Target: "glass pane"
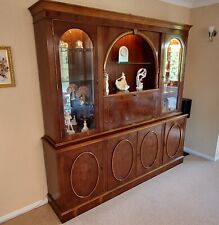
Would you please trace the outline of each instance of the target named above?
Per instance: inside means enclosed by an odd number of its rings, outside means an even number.
[[[76,133],[85,132],[95,128],[94,105],[94,79],[93,56],[93,46],[91,41],[88,35],[84,31],[77,29],[71,29],[65,32],[61,38],[59,45],[60,64],[61,74],[62,89],[63,101],[64,113],[65,129],[67,134],[72,134]]]
[[[180,79],[180,75],[182,50],[182,46],[179,40],[177,39],[171,39],[168,45],[165,58],[165,69],[163,79],[163,104],[162,111],[165,112],[173,111],[177,109],[178,92]]]
[[[156,88],[156,76],[155,78],[156,70],[156,63],[154,51],[155,52],[145,38],[140,35],[136,34],[126,34],[115,41],[111,47],[106,59],[105,72],[105,95],[111,95],[113,94],[140,91]]]

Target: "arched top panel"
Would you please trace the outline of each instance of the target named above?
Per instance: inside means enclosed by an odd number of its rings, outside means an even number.
[[[125,76],[125,78],[129,92],[146,90],[149,89],[154,89],[158,87],[158,81],[157,77],[158,73],[158,62],[157,53],[155,48],[153,44],[147,36],[140,32],[135,32],[131,31],[122,34],[115,39],[109,47],[105,57],[104,64],[104,72],[105,76],[108,76],[108,80],[109,84],[107,86],[106,94],[114,94],[118,91],[123,90],[117,87],[116,81]],[[141,71],[144,77],[137,78],[137,76]]]
[[[90,38],[87,33],[80,29],[70,29],[64,33],[61,37],[60,42],[60,46],[64,46],[70,48],[81,48],[86,49],[93,48],[93,44]]]
[[[107,52],[104,62],[104,70],[106,69],[107,63],[109,63],[113,61],[119,61],[117,53],[119,54],[119,48],[122,46],[126,46],[128,49],[129,55],[128,62],[132,63],[136,62],[140,63],[141,62],[146,62],[150,55],[152,54],[153,58],[157,63],[157,54],[155,48],[149,38],[139,32],[135,34],[131,31],[122,34],[115,39],[110,46]]]

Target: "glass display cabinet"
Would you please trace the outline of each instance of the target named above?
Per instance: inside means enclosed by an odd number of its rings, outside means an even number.
[[[33,17],[43,114],[45,132],[43,143],[47,181],[49,202],[52,207],[62,222],[66,221],[151,178],[183,162],[183,150],[186,120],[186,116],[181,113],[180,108],[182,100],[185,57],[187,38],[191,26],[113,12],[46,0],[41,0],[32,5],[29,9]]]
[[[104,130],[108,130],[132,124],[151,120],[157,117],[159,113],[159,98],[156,97],[160,94],[158,81],[159,79],[158,72],[159,68],[158,64],[159,40],[159,33],[140,30],[125,30],[115,38],[114,36],[117,30],[112,28],[113,33],[108,35],[108,42],[106,42],[106,53],[103,64],[104,65],[105,89],[103,101],[104,101],[104,125],[103,123]],[[126,59],[121,62],[121,49],[125,48],[127,56]],[[104,38],[107,32],[105,28],[100,28],[99,37]]]
[[[136,31],[132,32],[125,33],[116,38],[112,44],[109,48],[106,56],[104,64],[104,68],[105,74],[108,74],[109,78],[109,93],[105,92],[105,95],[111,95],[119,93],[124,94],[124,93],[154,89],[158,87],[157,80],[157,67],[158,61],[155,49],[152,42],[147,41],[148,37],[141,33]],[[116,86],[115,81],[119,79],[122,75],[122,74],[126,77],[126,81],[128,88],[127,90],[119,90]],[[138,72],[141,68],[143,72],[144,71],[140,78],[138,78],[142,80],[142,88],[138,87],[136,81]],[[121,62],[119,59],[121,54],[127,54],[127,59]],[[125,53],[123,48],[126,48]]]
[[[168,39],[168,40],[165,47],[164,58],[164,66],[163,73],[162,102],[162,113],[168,113],[170,112],[179,110],[179,104],[181,100],[180,97],[180,90],[183,77],[182,74],[183,70],[182,66],[184,62],[183,61],[185,57],[184,54],[184,45],[182,40],[178,37],[172,37]]]
[[[63,104],[65,127],[65,132],[70,135],[82,132],[86,132],[92,129],[95,129],[94,96],[94,85],[93,50],[93,46],[92,42],[87,34],[83,30],[77,29],[70,29],[64,33],[60,39],[59,48],[61,78],[62,90]]]

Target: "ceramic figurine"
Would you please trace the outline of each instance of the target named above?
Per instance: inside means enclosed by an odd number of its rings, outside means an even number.
[[[107,72],[104,72],[105,86],[105,94],[108,95],[109,95],[109,76]]]
[[[120,78],[116,79],[116,80],[115,84],[118,90],[123,91],[127,91],[128,90],[130,86],[127,84],[125,75],[122,71],[122,76]]]
[[[77,121],[76,120],[75,115],[74,115],[72,120],[71,123],[74,127],[75,126],[77,125]]]
[[[72,83],[71,85],[70,83],[66,91],[68,95],[69,93],[71,97],[71,100],[75,100],[76,98],[76,92],[78,88],[77,85]]]
[[[65,121],[65,125],[67,126],[67,133],[70,134],[74,134],[75,132],[71,123],[71,119],[72,119],[71,115],[67,112],[66,112],[64,117]]]
[[[146,77],[147,73],[147,72],[146,68],[142,68],[138,70],[136,78],[136,90],[139,91],[143,90],[143,82],[142,80]]]
[[[87,123],[85,119],[84,121],[84,124],[82,129],[81,132],[85,132],[88,131]]]
[[[91,93],[90,88],[89,88],[86,86],[83,85],[79,87],[76,93],[76,97],[80,99],[80,104],[82,105],[86,103],[86,98],[91,95]]]

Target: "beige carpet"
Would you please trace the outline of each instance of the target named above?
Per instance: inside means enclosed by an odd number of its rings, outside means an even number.
[[[166,172],[103,204],[65,223],[64,225],[219,225],[219,161],[215,162],[208,161],[194,156],[186,156],[184,163]],[[60,223],[48,205],[39,208],[5,223],[3,225],[58,225]]]

